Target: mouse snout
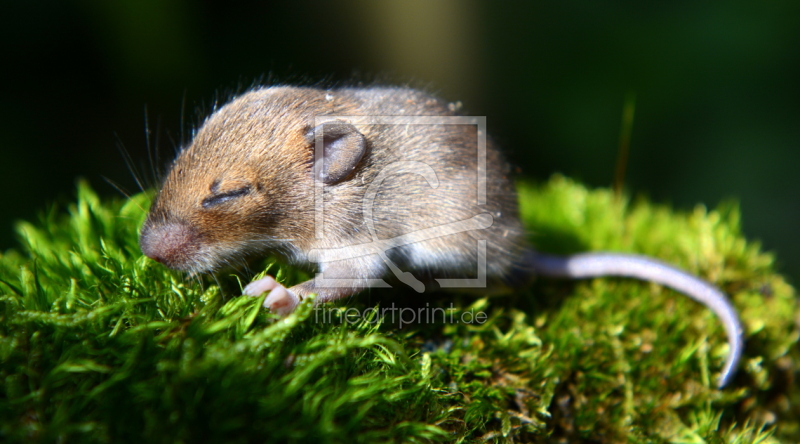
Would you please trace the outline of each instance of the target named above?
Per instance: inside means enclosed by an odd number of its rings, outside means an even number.
[[[191,268],[192,259],[198,251],[199,245],[196,232],[188,225],[177,223],[170,223],[151,227],[145,226],[140,237],[140,248],[146,256],[171,268],[185,270]]]

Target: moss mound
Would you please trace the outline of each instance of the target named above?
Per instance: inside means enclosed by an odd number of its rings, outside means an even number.
[[[723,391],[716,390],[713,383],[727,352],[723,330],[711,313],[689,299],[652,284],[618,279],[601,279],[578,283],[541,280],[509,297],[475,299],[469,296],[443,295],[421,301],[406,294],[369,293],[334,307],[315,308],[308,302],[289,318],[277,321],[260,307],[260,300],[238,296],[235,278],[187,279],[141,256],[136,235],[150,198],[143,194],[126,201],[101,202],[86,184],[79,185],[77,202],[65,212],[53,208],[36,223],[20,223],[21,248],[0,254],[0,440],[8,442],[252,442],[256,441],[319,442],[592,442],[793,442],[800,439],[800,391],[794,383],[798,365],[798,305],[794,291],[774,269],[774,258],[743,238],[736,204],[681,213],[640,200],[617,199],[608,190],[589,190],[559,176],[542,185],[520,184],[522,214],[539,249],[553,253],[602,249],[649,254],[683,267],[721,286],[732,298],[746,325],[747,349],[736,379]],[[403,326],[375,314],[392,304],[447,313],[442,319]],[[303,272],[271,263],[270,271],[289,284],[303,279]],[[348,307],[365,316],[349,316]]]

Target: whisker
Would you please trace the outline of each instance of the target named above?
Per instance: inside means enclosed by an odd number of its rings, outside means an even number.
[[[180,133],[179,134],[179,145],[182,149],[185,145],[186,142],[185,137],[185,132],[186,130],[185,125],[186,103],[187,95],[187,91],[188,90],[184,89],[181,102],[180,114],[179,123],[180,127],[179,128]]]
[[[137,185],[141,191],[145,191],[142,181],[142,176],[136,167],[132,157],[122,141],[119,137],[119,135],[115,134],[116,142],[116,146],[123,158],[123,160]]]
[[[123,187],[111,179],[105,176],[101,176],[105,182],[112,186],[114,188],[125,197],[129,199],[131,196],[131,194],[122,188]]]
[[[211,276],[212,278],[215,282],[218,288],[221,290],[222,288],[221,282],[216,274],[212,274]],[[220,294],[222,297],[222,293],[220,290]]]
[[[153,156],[153,147],[151,142],[152,134],[150,127],[148,110],[145,104],[144,111],[144,121],[145,143],[146,150],[149,162],[151,179],[154,179],[153,183],[156,183],[157,174],[156,167]],[[157,140],[153,143],[157,144]]]

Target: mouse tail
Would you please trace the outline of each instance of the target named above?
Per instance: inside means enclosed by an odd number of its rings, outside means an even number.
[[[649,257],[629,254],[597,252],[563,256],[543,254],[531,251],[526,256],[526,265],[532,268],[536,275],[555,278],[582,279],[613,276],[633,278],[660,284],[673,289],[686,295],[707,307],[721,320],[726,331],[730,350],[718,381],[718,387],[723,387],[729,382],[736,370],[744,348],[743,329],[736,310],[723,292],[714,286],[701,279],[675,267]]]

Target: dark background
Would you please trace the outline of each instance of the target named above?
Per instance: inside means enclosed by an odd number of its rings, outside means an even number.
[[[624,97],[633,92],[637,100],[626,183],[627,190],[687,210],[702,202],[713,208],[721,199],[736,198],[741,202],[745,233],[777,253],[782,270],[797,284],[800,273],[800,192],[797,171],[800,160],[800,2],[626,2],[483,3],[468,1],[364,1],[267,3],[245,2],[63,0],[4,2],[0,29],[2,102],[0,117],[0,251],[14,246],[13,221],[32,218],[51,202],[73,200],[75,178],[86,177],[104,196],[119,194],[102,177],[107,177],[131,192],[138,190],[116,146],[120,140],[138,165],[149,165],[145,133],[145,110],[165,163],[197,117],[195,106],[211,103],[215,94],[251,84],[257,78],[282,82],[353,81],[411,84],[464,103],[466,113],[487,116],[488,127],[528,176],[541,181],[558,171],[594,186],[608,186],[613,180]]]

